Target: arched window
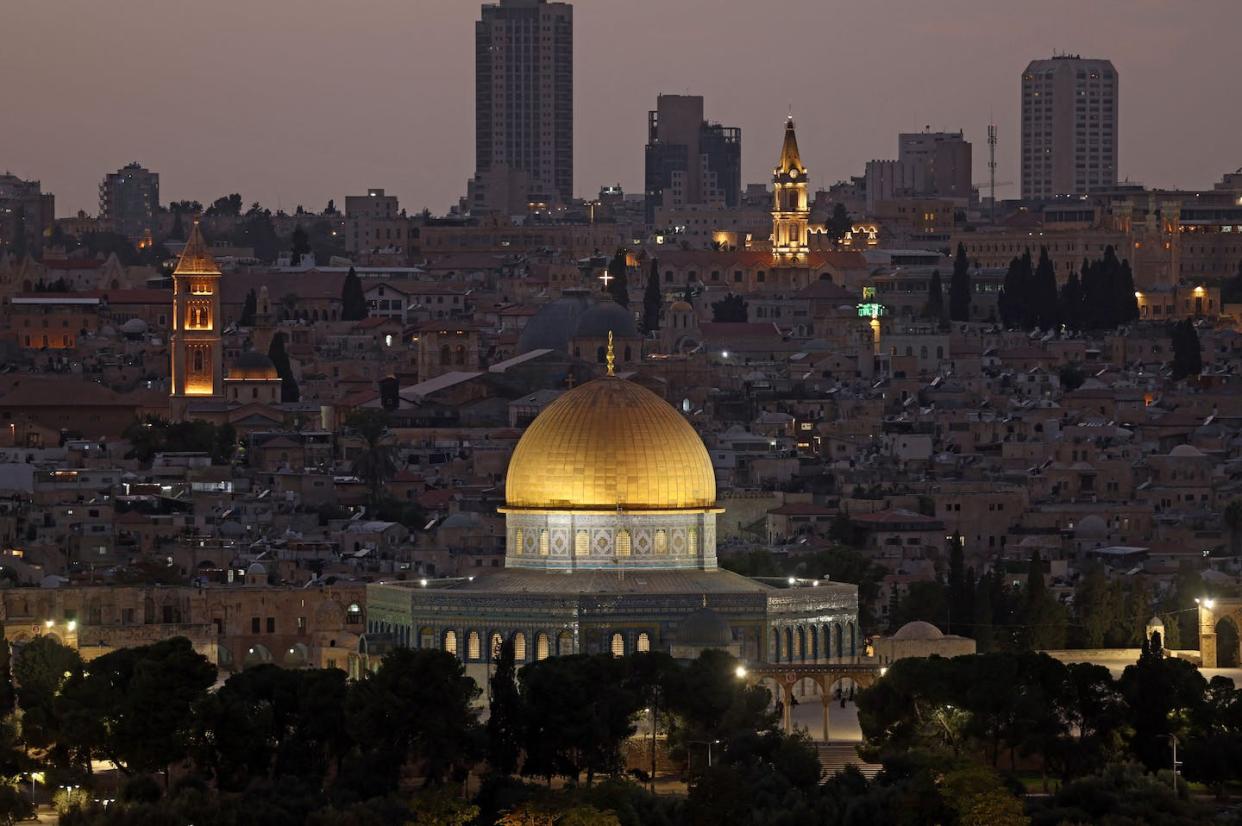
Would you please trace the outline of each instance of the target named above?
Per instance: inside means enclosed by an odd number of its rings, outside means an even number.
[[[781,639],[779,629],[774,628],[772,632],[772,648],[770,655],[773,662],[780,662],[781,658]]]
[[[539,540],[539,556],[549,556],[550,547],[549,532],[545,529],[540,531]]]
[[[597,348],[597,363],[605,363],[606,351],[605,347],[601,346]]]
[[[794,632],[792,628],[786,628],[784,634],[784,650],[788,661],[796,661],[797,656],[794,639]]]
[[[692,527],[688,529],[687,536],[687,552],[691,555],[697,555],[698,551],[698,532],[697,528]]]
[[[458,652],[457,639],[456,631],[449,630],[444,633],[443,650],[446,652],[456,656]]]
[[[573,654],[573,636],[571,632],[567,631],[563,631],[558,634],[557,641],[557,656],[565,656]]]
[[[431,627],[426,626],[419,628],[418,648],[429,649],[435,648],[435,633]]]
[[[620,557],[627,557],[631,555],[632,544],[631,535],[629,531],[625,529],[621,529],[616,536],[616,554]]]
[[[632,361],[632,349],[628,344],[624,349],[623,361],[628,362]]]
[[[589,533],[585,530],[580,530],[575,533],[574,555],[580,557],[588,555],[589,551]]]
[[[615,657],[620,657],[625,655],[625,643],[624,636],[620,633],[614,633],[611,638],[610,645],[611,654]]]
[[[524,633],[519,631],[515,633],[513,637],[514,651],[514,658],[516,662],[522,662],[526,660],[527,652],[526,637]]]
[[[830,643],[830,626],[827,625],[822,626],[821,635],[823,650],[824,648],[823,655],[826,658],[830,658],[833,654]]]
[[[470,631],[467,638],[467,659],[476,661],[481,658],[481,639],[478,631]]]
[[[464,365],[466,352],[464,345],[458,345],[455,354],[455,361],[456,365]]]
[[[668,550],[668,545],[667,532],[663,529],[657,529],[655,536],[655,553],[659,555],[667,554]]]
[[[440,352],[440,361],[441,365],[449,365],[451,360],[451,352],[449,346],[446,344],[441,347]]]
[[[547,634],[543,633],[539,633],[536,638],[535,653],[537,660],[544,660],[550,655],[549,644],[549,640]]]
[[[821,658],[821,654],[819,648],[819,638],[817,626],[811,626],[809,629],[809,657],[814,660]]]
[[[193,368],[194,372],[203,372],[204,368],[204,355],[201,349],[196,348],[193,352]]]
[[[805,661],[806,657],[806,636],[804,627],[798,627],[796,634],[796,642],[797,646],[795,658],[800,661]]]
[[[514,541],[514,553],[520,555],[524,553],[524,533],[522,528],[518,528],[515,530]]]
[[[645,632],[641,632],[638,636],[636,642],[636,651],[642,653],[648,653],[650,650],[650,638],[649,634]]]
[[[501,649],[503,642],[503,638],[501,634],[497,632],[493,632],[490,639],[489,650],[491,659],[495,660],[500,657]]]

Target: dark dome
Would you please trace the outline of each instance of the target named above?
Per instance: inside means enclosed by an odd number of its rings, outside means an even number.
[[[566,293],[559,298],[541,307],[527,322],[519,338],[518,349],[519,354],[539,349],[550,349],[565,353],[569,352],[568,341],[573,336],[580,316],[589,308],[589,301],[585,293]]]
[[[595,305],[583,313],[578,319],[574,337],[587,338],[605,338],[610,331],[618,338],[632,338],[639,337],[633,313],[612,301],[605,301]]]
[[[732,630],[727,622],[716,612],[706,607],[693,612],[681,621],[676,630],[676,642],[682,646],[700,648],[726,648],[733,644]]]
[[[279,377],[275,366],[270,357],[260,352],[251,350],[242,352],[228,369],[227,378],[232,379],[271,380]]]

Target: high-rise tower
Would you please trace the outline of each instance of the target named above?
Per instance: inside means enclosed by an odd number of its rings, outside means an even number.
[[[469,198],[472,207],[505,210],[530,201],[567,203],[573,196],[573,32],[572,5],[542,0],[502,0],[495,4],[485,4],[475,28],[476,64],[476,169]]]
[[[809,250],[808,225],[810,211],[807,188],[808,184],[807,170],[800,159],[792,114],[787,120],[779,164],[773,172],[772,246],[775,259],[780,266],[805,263]]]
[[[196,220],[173,275],[173,303],[172,330],[170,338],[172,389],[169,409],[174,420],[186,419],[188,405],[195,400],[218,401],[223,399],[223,368],[220,326],[221,322],[220,280],[221,273],[208,249]]]
[[[1023,73],[1021,83],[1021,194],[1024,199],[1041,199],[1064,195],[1082,195],[1096,189],[1115,185],[1118,178],[1118,74],[1110,61],[1066,55],[1031,62]]]

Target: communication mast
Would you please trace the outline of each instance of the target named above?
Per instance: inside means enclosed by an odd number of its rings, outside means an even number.
[[[991,222],[995,224],[996,208],[996,167],[997,167],[995,155],[997,140],[997,127],[993,122],[988,125],[989,167],[991,205]]]
[[[988,164],[990,179],[991,213],[990,219],[993,224],[995,223],[996,210],[996,160],[995,155],[997,140],[997,128],[994,123],[990,123],[988,127],[989,162]]]

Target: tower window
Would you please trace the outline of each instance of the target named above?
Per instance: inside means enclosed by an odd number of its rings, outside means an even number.
[[[661,555],[667,554],[668,550],[668,543],[667,532],[663,529],[656,530],[655,539],[655,553]]]

